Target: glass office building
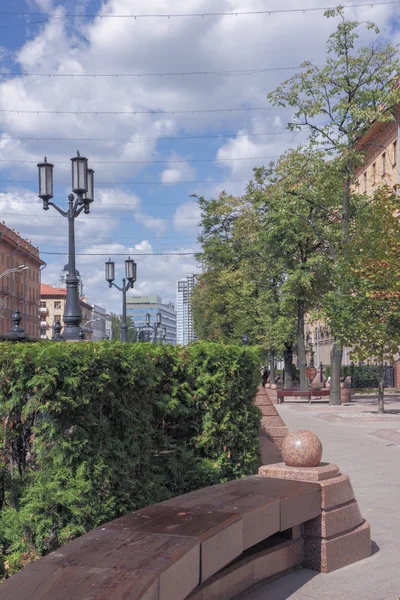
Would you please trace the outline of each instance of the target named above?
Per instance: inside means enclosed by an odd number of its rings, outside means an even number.
[[[163,303],[161,297],[154,295],[149,296],[133,297],[127,296],[127,314],[133,321],[135,327],[139,329],[143,326],[143,330],[139,335],[141,340],[149,341],[153,338],[154,334],[150,329],[146,330],[144,327],[146,324],[146,315],[150,313],[150,323],[153,327],[157,322],[157,313],[161,313],[161,325],[157,333],[158,339],[160,339],[162,334],[162,328],[166,327],[166,336],[165,341],[168,343],[176,344],[176,312],[173,302]]]

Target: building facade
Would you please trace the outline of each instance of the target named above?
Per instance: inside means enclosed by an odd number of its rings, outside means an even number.
[[[92,325],[93,333],[93,341],[100,341],[105,339],[106,333],[106,310],[103,308],[93,303],[92,308],[92,317],[93,321]]]
[[[106,339],[111,340],[112,340],[112,324],[111,315],[107,313],[106,315],[105,322],[105,333]]]
[[[0,334],[7,334],[12,326],[11,315],[15,310],[19,310],[22,316],[21,325],[28,336],[40,338],[40,318],[39,313],[41,270],[46,264],[40,259],[38,248],[33,246],[28,240],[23,240],[19,234],[2,223],[0,227]],[[6,271],[24,265],[28,268],[24,271],[1,276]]]
[[[177,293],[176,297],[177,317],[177,343],[181,345],[186,345],[196,340],[193,325],[193,318],[191,306],[191,297],[196,281],[196,275],[192,274],[188,274],[184,279],[177,281]]]
[[[163,303],[161,297],[154,295],[149,296],[135,297],[131,296],[127,297],[127,315],[133,320],[135,328],[139,329],[138,335],[140,340],[151,338],[151,334],[150,330],[145,331],[146,319],[146,315],[150,313],[150,323],[153,327],[157,322],[157,313],[161,313],[161,325],[158,331],[158,336],[161,337],[162,328],[166,327],[166,334],[165,341],[168,343],[176,344],[177,340],[177,317],[174,305],[171,302]],[[140,333],[140,327],[143,327],[143,333]]]
[[[44,339],[51,339],[53,336],[53,327],[56,322],[63,324],[63,319],[66,297],[66,288],[60,288],[45,284],[41,284],[40,293],[40,313],[41,317],[40,326],[40,336]],[[86,323],[91,320],[93,308],[87,301],[85,297],[80,298],[81,318],[81,326],[84,326],[86,340],[92,341],[93,337],[93,323]]]

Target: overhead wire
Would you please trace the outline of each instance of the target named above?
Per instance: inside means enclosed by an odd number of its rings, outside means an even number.
[[[35,77],[58,78],[122,78],[134,78],[180,76],[220,76],[249,75],[261,74],[268,72],[291,70],[301,69],[300,65],[292,66],[276,67],[253,69],[229,70],[207,71],[170,72],[150,73],[42,73],[28,72],[6,71],[1,71],[0,76],[5,77]]]
[[[260,160],[279,158],[275,155],[271,156],[246,157],[224,158],[205,159],[201,158],[197,159],[169,159],[146,161],[102,161],[90,160],[90,164],[173,164],[205,162],[226,162],[248,160]],[[0,163],[15,164],[36,164],[38,160],[28,160],[0,159]],[[53,164],[69,164],[67,161],[53,161]]]
[[[0,113],[31,114],[45,114],[62,115],[66,114],[71,115],[116,115],[147,115],[170,114],[174,115],[179,114],[200,114],[211,113],[234,112],[265,111],[272,110],[272,107],[234,107],[232,108],[198,109],[174,110],[164,111],[166,110],[150,110],[144,111],[140,110],[124,111],[117,111],[113,110],[109,111],[96,110],[88,111],[67,111],[57,110],[7,109],[1,108]]]
[[[243,183],[249,180],[245,179],[239,179],[237,180],[203,180],[168,182],[158,181],[144,181],[140,182],[136,181],[114,182],[108,182],[96,181],[96,186],[109,186],[120,185],[124,186],[128,185],[130,186],[153,185],[172,186],[176,185],[209,184],[207,185],[234,183]],[[16,183],[33,184],[37,185],[37,180],[0,180],[0,183]],[[67,181],[60,181],[56,184],[63,185],[68,185],[71,183]]]
[[[26,137],[0,136],[0,141],[4,140],[21,141],[32,141],[39,142],[43,141],[62,142],[101,142],[124,143],[141,143],[166,141],[185,140],[215,139],[256,137],[284,135],[292,135],[296,133],[292,131],[278,131],[274,132],[246,133],[242,134],[232,133],[209,135],[208,134],[202,135],[174,136],[166,136],[150,138],[69,138],[47,137]]]
[[[202,18],[207,17],[230,16],[234,17],[267,15],[271,16],[274,14],[285,14],[317,12],[322,12],[336,8],[337,5],[330,5],[321,7],[302,7],[286,9],[272,9],[236,11],[225,11],[186,13],[147,13],[125,14],[95,13],[65,13],[62,17],[66,19],[71,18],[82,18],[86,19],[97,18],[103,19],[110,18],[128,18],[133,20],[151,18],[164,18],[168,19],[175,18],[191,18],[195,17]],[[369,7],[400,4],[400,0],[385,0],[381,2],[367,2],[347,4],[340,5],[344,9],[351,9],[363,7]],[[53,17],[53,13],[37,12],[15,11],[0,11],[0,14],[8,16]]]

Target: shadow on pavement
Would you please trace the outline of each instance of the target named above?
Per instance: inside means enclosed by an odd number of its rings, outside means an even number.
[[[371,557],[380,551],[380,548],[377,543],[372,540],[371,543]]]
[[[265,581],[254,586],[242,594],[235,598],[235,600],[286,600],[291,597],[294,592],[300,591],[302,587],[320,573],[307,569],[300,568],[294,572],[279,578],[269,584]]]

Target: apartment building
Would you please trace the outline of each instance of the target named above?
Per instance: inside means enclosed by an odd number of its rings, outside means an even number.
[[[177,343],[181,345],[186,345],[196,340],[193,324],[193,318],[191,306],[191,297],[196,281],[196,275],[193,274],[189,274],[177,282],[176,306],[177,308]]]
[[[39,249],[33,246],[29,240],[25,240],[13,229],[8,228],[3,221],[0,225],[0,334],[7,334],[12,326],[11,315],[15,310],[19,310],[22,316],[21,325],[29,337],[40,337],[40,320],[39,313],[41,270],[46,264],[39,256]],[[8,271],[25,265],[27,268],[18,272],[12,272],[4,274]]]
[[[51,339],[53,336],[53,327],[56,322],[64,323],[62,320],[64,312],[66,297],[66,288],[57,288],[55,285],[41,284],[40,291],[40,336],[44,339]],[[93,309],[92,305],[88,303],[85,297],[80,297],[81,319],[81,324],[85,331],[85,339],[89,341],[93,340],[93,323],[88,323],[92,318],[92,313]]]

